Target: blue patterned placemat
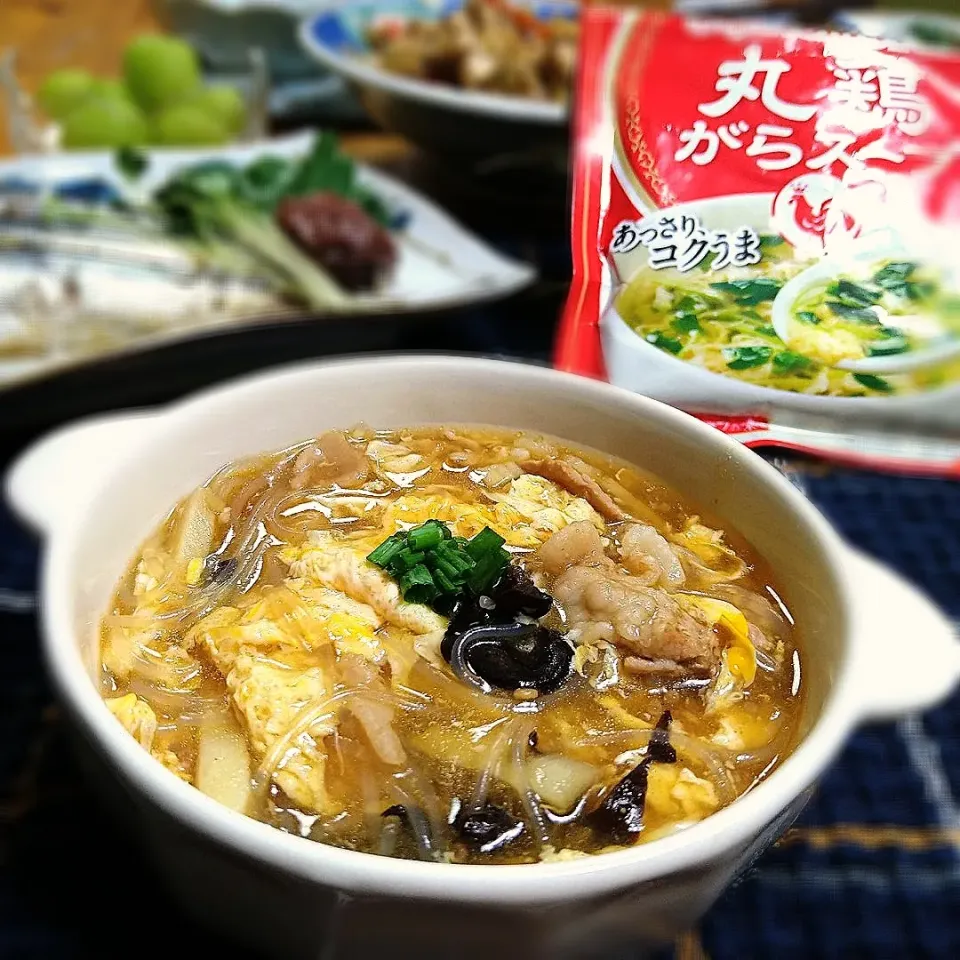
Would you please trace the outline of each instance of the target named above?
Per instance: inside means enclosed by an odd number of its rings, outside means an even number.
[[[960,949],[960,696],[950,702],[926,715],[864,729],[854,737],[794,829],[723,897],[698,928],[681,938],[671,955],[678,960],[829,960],[954,959]],[[37,547],[4,510],[0,512],[0,634],[5,649],[5,681],[0,756],[0,958],[86,958],[126,960],[133,956],[224,956],[244,960],[242,955],[194,928],[177,913],[136,851],[127,849],[78,776],[40,665],[34,611]],[[959,619],[960,484],[836,471],[820,476],[798,473],[799,483],[851,541],[918,582]],[[116,922],[139,917],[150,937],[149,954],[116,934]],[[905,638],[903,657],[911,655]]]

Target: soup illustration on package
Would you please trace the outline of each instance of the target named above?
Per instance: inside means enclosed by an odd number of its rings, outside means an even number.
[[[775,444],[883,467],[960,473],[960,258],[951,235],[960,222],[960,58],[867,37],[593,7],[584,12],[575,136],[576,152],[573,209],[574,278],[554,359],[559,368],[596,376],[694,412],[752,445]]]

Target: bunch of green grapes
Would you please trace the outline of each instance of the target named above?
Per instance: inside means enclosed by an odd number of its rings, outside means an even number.
[[[133,40],[124,51],[122,79],[97,78],[82,70],[64,68],[49,75],[38,92],[38,102],[47,115],[61,125],[63,147],[70,149],[89,149],[147,145],[176,146],[224,145],[240,133],[246,121],[245,103],[236,89],[221,85],[203,86],[197,54],[189,44],[170,36],[146,35]]]

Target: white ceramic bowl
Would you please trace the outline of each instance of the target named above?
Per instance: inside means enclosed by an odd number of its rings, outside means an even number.
[[[689,410],[741,414],[786,410],[833,417],[839,422],[860,423],[865,421],[928,426],[956,430],[960,425],[960,383],[907,397],[837,397],[800,394],[745,382],[682,360],[646,342],[621,317],[612,298],[601,316],[599,327],[606,370],[611,383]],[[695,214],[706,228],[732,230],[751,223],[759,232],[776,232],[770,223],[771,193],[722,197],[680,204],[662,213]],[[645,249],[641,248],[617,260],[620,276],[626,282],[647,260]]]
[[[384,128],[402,135],[421,147],[440,153],[456,155],[478,161],[501,155],[537,153],[547,162],[556,161],[556,155],[565,156],[568,132],[568,107],[564,104],[465,89],[449,85],[400,76],[373,64],[363,35],[365,23],[376,15],[425,16],[444,12],[438,5],[411,0],[381,0],[373,4],[328,3],[328,8],[303,22],[300,28],[300,41],[306,53],[325,69],[347,81],[370,116]],[[549,3],[530,0],[530,9],[544,8],[576,11],[576,5],[564,0]]]
[[[336,930],[338,956],[445,957],[561,957],[600,952],[618,941],[655,943],[669,940],[708,909],[727,884],[786,829],[803,807],[811,788],[858,722],[933,705],[960,680],[960,648],[946,619],[907,583],[848,548],[794,487],[759,457],[681,412],[609,385],[537,367],[480,359],[402,356],[305,364],[266,373],[212,390],[160,412],[104,416],[57,432],[26,453],[8,475],[7,492],[16,512],[45,536],[42,619],[46,660],[95,783],[127,815],[185,907],[204,921],[284,958],[321,956],[320,945]],[[104,706],[92,678],[97,672],[96,624],[136,547],[175,502],[226,462],[361,420],[380,427],[436,422],[487,423],[545,431],[635,462],[655,473],[743,534],[771,564],[780,588],[798,621],[805,657],[806,704],[802,743],[770,778],[734,804],[681,833],[628,851],[564,863],[517,866],[446,865],[394,860],[338,849],[289,835],[225,809],[163,769],[126,733]]]

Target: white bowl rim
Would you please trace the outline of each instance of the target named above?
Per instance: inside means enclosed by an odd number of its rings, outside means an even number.
[[[615,404],[656,419],[701,441],[706,455],[721,454],[778,494],[787,513],[809,530],[825,552],[823,574],[837,589],[845,639],[837,674],[815,722],[798,746],[765,781],[724,809],[678,833],[628,850],[564,862],[515,865],[456,865],[400,860],[351,851],[296,837],[227,809],[170,773],[139,746],[109,712],[85,668],[69,612],[72,587],[62,586],[73,569],[73,546],[82,525],[82,510],[50,539],[42,562],[42,617],[45,653],[51,673],[68,707],[122,775],[169,815],[222,845],[300,879],[356,893],[495,905],[540,904],[599,896],[725,858],[755,839],[807,789],[835,756],[858,719],[858,699],[854,675],[855,639],[852,634],[854,597],[842,573],[847,549],[823,516],[784,476],[737,442],[677,409],[609,384],[542,367],[508,361],[467,357],[407,354],[304,362],[263,372],[200,392],[161,411],[151,425],[149,437],[174,436],[209,399],[221,399],[276,381],[315,376],[332,367],[387,365],[421,371],[424,365],[466,365],[497,378],[519,377],[532,386],[550,381],[603,405]],[[90,500],[111,477],[108,468],[90,491]]]
[[[568,122],[569,105],[523,97],[468,90],[450,85],[404,77],[386,71],[353,55],[342,54],[316,39],[313,28],[318,19],[329,15],[331,11],[324,11],[303,19],[298,29],[300,42],[306,52],[327,69],[362,87],[368,87],[404,99],[468,115],[480,116],[511,122],[552,127],[562,127]]]

